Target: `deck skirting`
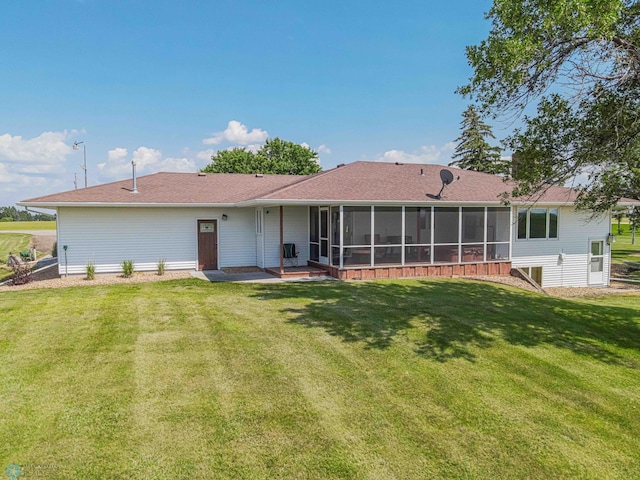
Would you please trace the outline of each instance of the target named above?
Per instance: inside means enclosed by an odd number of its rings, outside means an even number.
[[[341,280],[357,280],[425,277],[450,277],[484,275],[510,275],[511,269],[511,262],[491,262],[456,264],[395,266],[353,267],[340,269],[333,266],[323,265],[317,262],[309,261],[309,265],[324,269],[332,276]]]

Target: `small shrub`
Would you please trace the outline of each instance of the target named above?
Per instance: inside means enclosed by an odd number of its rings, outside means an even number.
[[[134,269],[134,261],[132,260],[123,260],[121,264],[122,269],[123,273],[123,277],[128,278],[129,278],[133,275]]]
[[[164,275],[166,266],[166,259],[162,258],[158,261],[157,266],[157,271],[158,275]]]
[[[57,241],[56,241],[53,246],[51,255],[53,256],[51,257],[56,257],[56,259],[58,255],[57,248]]]
[[[32,271],[30,266],[26,264],[21,263],[17,263],[12,266],[13,273],[11,278],[13,285],[22,285],[28,283],[33,279],[31,275]]]
[[[95,263],[91,261],[86,266],[86,276],[87,280],[94,280],[95,278]]]

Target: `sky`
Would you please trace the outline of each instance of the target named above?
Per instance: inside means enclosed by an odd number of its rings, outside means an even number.
[[[78,189],[84,187],[83,157],[86,149],[88,186],[131,177],[131,161],[135,159],[139,176],[160,171],[194,172],[206,165],[215,151],[240,146],[255,150],[267,138],[279,137],[318,150],[322,169],[359,160],[448,164],[460,132],[461,114],[470,102],[455,93],[456,87],[465,84],[471,74],[464,47],[478,43],[487,36],[490,26],[484,15],[492,3],[485,0],[460,0],[456,2],[401,1],[394,2],[331,0],[309,2],[305,0],[249,1],[26,0],[3,2],[0,29],[0,207],[37,196],[73,189],[76,174]],[[500,125],[493,125],[497,138],[505,136]],[[72,148],[74,142],[82,142],[77,151]]]

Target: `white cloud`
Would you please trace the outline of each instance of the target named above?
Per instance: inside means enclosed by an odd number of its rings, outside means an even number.
[[[45,132],[34,138],[30,139],[25,139],[21,136],[13,136],[9,134],[0,135],[0,162],[7,164],[13,164],[19,169],[28,164],[33,170],[33,166],[43,166],[58,165],[64,163],[66,156],[72,152],[72,147],[66,144],[65,140],[69,138],[70,134],[66,130],[59,132]]]
[[[309,144],[305,142],[303,142],[299,145],[305,148],[310,150],[311,148]]]
[[[250,131],[248,130],[247,126],[236,120],[230,120],[227,127],[224,131],[214,133],[212,137],[206,138],[202,140],[203,144],[208,145],[216,145],[224,142],[239,145],[248,145],[257,142],[264,142],[268,137],[268,132],[259,128],[255,128]]]
[[[209,162],[211,161],[211,157],[214,155],[215,151],[212,149],[208,149],[206,150],[197,152],[195,156],[196,156],[197,159],[202,160]]]
[[[141,146],[133,152],[130,159],[126,148],[116,148],[109,151],[107,156],[108,158],[106,162],[98,164],[98,169],[102,177],[110,179],[127,177],[131,175],[132,169],[131,161],[136,160],[136,166],[137,174],[141,174],[154,173],[160,171],[185,172],[196,172],[196,166],[194,161],[186,158],[173,158],[171,157],[163,158],[161,150]]]
[[[331,149],[326,146],[327,145],[321,144],[317,149],[317,150],[319,153],[330,154],[332,153]]]
[[[436,164],[441,163],[445,164],[451,162],[451,156],[455,149],[455,143],[450,142],[440,147],[433,145],[425,145],[420,147],[418,151],[411,152],[407,152],[403,150],[390,150],[377,157],[374,161],[387,162],[412,163],[427,163]]]
[[[67,160],[67,156],[73,152],[72,147],[65,142],[79,133],[75,130],[55,132],[44,132],[34,138],[25,138],[21,136],[7,133],[0,135],[0,205],[10,205],[18,201],[48,193],[64,187],[62,177],[66,175],[65,165]]]
[[[261,144],[251,144],[245,146],[245,149],[253,153],[257,153],[263,145]]]
[[[196,166],[193,160],[186,158],[176,158],[168,157],[158,163],[159,171],[182,172],[189,173],[196,172]]]

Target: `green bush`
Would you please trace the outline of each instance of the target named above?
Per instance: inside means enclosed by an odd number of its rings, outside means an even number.
[[[11,217],[2,217],[1,219],[0,217],[0,222],[12,222],[13,220],[13,218]]]
[[[94,280],[95,278],[95,263],[91,261],[86,265],[86,276],[87,280]]]
[[[158,261],[157,266],[157,271],[158,275],[164,275],[166,266],[166,259],[162,258]]]
[[[132,260],[123,260],[121,264],[124,278],[128,278],[132,276],[134,271],[134,261]]]

